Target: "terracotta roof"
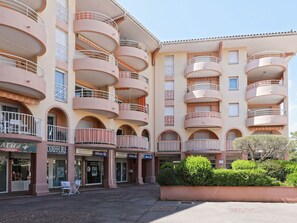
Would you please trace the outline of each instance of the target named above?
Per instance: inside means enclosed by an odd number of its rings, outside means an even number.
[[[237,35],[226,36],[218,37],[213,37],[199,38],[193,39],[177,40],[167,41],[163,41],[162,44],[167,45],[174,44],[187,43],[198,42],[211,41],[226,40],[243,39],[254,38],[258,38],[271,37],[280,36],[297,35],[297,31],[290,30],[292,31],[282,32],[277,32],[267,33],[255,34]]]

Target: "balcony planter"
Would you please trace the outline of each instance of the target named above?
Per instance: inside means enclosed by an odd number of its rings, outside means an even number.
[[[195,200],[204,201],[231,202],[276,202],[297,203],[297,187],[278,187],[256,186],[192,186],[160,186],[160,200],[178,200],[191,201]]]

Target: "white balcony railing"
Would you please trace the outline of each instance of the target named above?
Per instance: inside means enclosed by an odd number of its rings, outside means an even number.
[[[118,62],[115,58],[115,57],[110,54],[107,53],[94,50],[79,50],[75,51],[75,59],[82,58],[89,58],[101,60],[108,62],[114,65],[114,66],[118,66]]]
[[[119,77],[122,78],[127,78],[139,80],[148,84],[149,84],[149,79],[146,77],[144,75],[133,72],[126,71],[122,71],[119,73]]]
[[[38,76],[43,77],[44,75],[44,70],[39,66],[35,63],[28,60],[14,55],[1,52],[0,53],[0,67],[1,65],[2,64],[14,67],[25,70],[38,75]]]
[[[196,56],[198,57],[194,57],[190,59],[187,61],[187,65],[189,65],[200,62],[209,62],[220,63],[221,60],[219,58],[212,56]]]
[[[220,112],[210,111],[201,111],[199,112],[192,112],[187,114],[185,118],[186,120],[196,118],[204,118],[208,117],[213,118],[221,118],[221,114]]]
[[[211,90],[220,91],[220,86],[215,84],[210,84],[206,83],[208,84],[197,84],[190,86],[187,88],[187,92],[192,92],[198,90]]]
[[[221,150],[221,145],[220,140],[216,139],[194,139],[186,141],[186,149],[192,151],[196,151],[213,150]]]
[[[181,142],[179,141],[159,141],[157,144],[158,151],[161,152],[180,152],[181,150]]]
[[[132,47],[142,50],[147,53],[148,52],[146,46],[142,43],[132,40],[120,40],[120,46],[125,46]]]
[[[117,138],[117,147],[123,149],[143,149],[148,150],[149,148],[149,142],[147,137],[142,137],[131,135],[118,135]]]
[[[254,83],[248,85],[247,87],[247,91],[248,90],[259,87],[266,86],[271,86],[276,85],[281,86],[285,86],[285,82],[282,80],[265,80],[263,81],[254,82]]]
[[[164,97],[165,95],[165,100],[174,100],[174,92],[175,94],[174,90],[165,90],[165,93]]]
[[[1,113],[0,111],[0,131],[1,133],[12,134],[20,134],[40,137],[41,135],[41,120],[30,115],[21,113],[13,112],[2,111]]]
[[[75,95],[76,97],[87,98],[95,98],[109,100],[114,102],[119,103],[118,97],[114,94],[109,92],[98,90],[96,90],[86,89],[83,88],[75,91]]]
[[[67,91],[68,89],[66,85],[56,84],[55,85],[55,100],[63,102],[67,102],[67,98],[68,94]]]
[[[259,116],[270,115],[276,115],[285,116],[286,114],[286,112],[282,109],[260,109],[256,110],[248,111],[248,118]]]
[[[284,52],[278,51],[263,51],[265,52],[261,52],[253,55],[249,57],[248,58],[248,62],[249,62],[259,59],[269,57],[275,57],[282,58],[286,58],[286,54]]]
[[[112,130],[105,129],[91,128],[87,128],[85,129],[76,129],[75,132],[75,143],[78,144],[95,144],[112,145],[116,145],[116,136],[114,131]]]
[[[58,18],[63,21],[63,22],[68,23],[68,9],[64,6],[57,2],[56,9],[56,14],[57,18]]]
[[[138,104],[122,103],[119,106],[119,110],[123,110],[136,111],[146,113],[148,114],[148,110],[147,106],[140,105]]]
[[[68,141],[68,129],[69,128],[60,126],[52,125],[48,125],[47,139],[48,141],[57,142],[67,143]]]
[[[68,52],[67,47],[63,46],[62,44],[56,43],[56,58],[67,63],[68,61]]]
[[[117,23],[114,20],[107,16],[103,14],[97,12],[85,11],[80,11],[82,12],[77,12],[75,15],[75,20],[80,20],[84,19],[95,20],[103,22],[111,26],[117,30],[119,30]]]
[[[174,126],[174,115],[165,115],[164,118],[164,122],[165,126]]]
[[[41,26],[45,31],[45,24],[41,17],[39,16],[37,12],[28,6],[23,3],[20,2],[16,0],[0,0],[0,6],[4,6],[5,7],[13,10],[23,14],[24,15],[33,20],[37,23],[41,25]]]

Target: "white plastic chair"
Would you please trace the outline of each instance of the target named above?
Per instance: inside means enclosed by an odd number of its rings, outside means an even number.
[[[73,194],[73,187],[72,189],[71,185],[69,181],[61,181],[62,190],[62,194],[61,194],[62,196],[65,195],[71,196],[69,195]]]
[[[81,182],[81,180],[75,180],[75,183],[72,189],[73,190],[72,193],[75,194],[77,193],[80,194],[79,190]]]

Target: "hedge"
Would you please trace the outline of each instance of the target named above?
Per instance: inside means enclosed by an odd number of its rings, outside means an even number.
[[[169,186],[178,185],[180,184],[175,172],[173,168],[164,168],[166,169],[162,169],[159,173],[156,180],[159,185],[164,186]]]
[[[237,170],[248,170],[255,169],[257,168],[257,164],[253,161],[247,160],[237,160],[233,162],[232,161],[231,167],[232,165],[232,169]]]
[[[287,175],[286,182],[287,185],[297,187],[297,172]]]

